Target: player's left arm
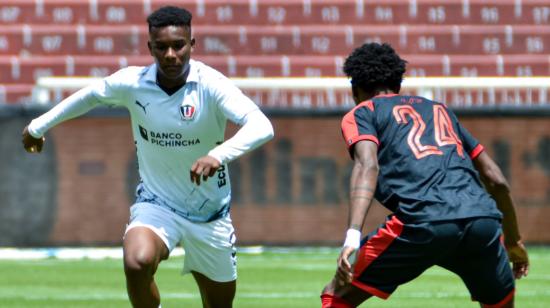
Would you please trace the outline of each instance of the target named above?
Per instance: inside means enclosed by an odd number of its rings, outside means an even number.
[[[260,146],[274,137],[274,131],[271,122],[251,99],[244,95],[236,86],[223,76],[210,80],[210,85],[208,89],[209,96],[204,99],[215,105],[224,117],[241,126],[239,130],[230,138],[209,151],[207,155],[200,158],[193,164],[190,173],[191,177],[191,181],[199,185],[202,176],[203,181],[214,175],[217,169],[222,165],[230,162]]]
[[[203,181],[214,175],[216,171],[221,165],[229,162],[260,146],[273,138],[274,134],[272,125],[268,118],[258,108],[246,114],[241,122],[242,126],[235,134],[234,136],[212,149],[207,155],[200,158],[192,165],[191,172],[191,181],[200,186],[201,175]]]
[[[496,202],[498,209],[502,212],[503,216],[502,226],[504,235],[505,244],[510,260],[513,264],[513,271],[516,278],[520,278],[528,274],[529,264],[528,255],[520,235],[514,201],[511,194],[509,185],[501,170],[498,166],[485,151],[483,147],[476,138],[474,138],[466,128],[464,128],[453,113],[449,111],[452,117],[456,122],[460,139],[462,140],[465,151],[469,154],[475,167],[479,173],[486,190],[493,198]]]
[[[492,160],[488,154],[483,151],[473,160],[474,164],[480,175],[481,179],[484,184],[486,189],[495,200],[499,209],[503,214],[503,220],[502,224],[503,228],[505,245],[507,249],[510,260],[513,264],[513,270],[516,278],[518,279],[528,274],[529,266],[528,254],[524,245],[521,239],[520,232],[518,226],[514,201],[511,195],[509,185],[501,170],[496,163]]]
[[[363,140],[356,143],[353,148],[354,164],[352,171],[350,182],[350,201],[349,226],[345,242],[337,262],[338,266],[337,275],[340,280],[347,283],[351,282],[353,275],[351,265],[349,259],[352,253],[359,248],[360,244],[361,232],[366,216],[374,198],[376,188],[379,169],[377,154],[378,148],[377,143],[367,140]]]

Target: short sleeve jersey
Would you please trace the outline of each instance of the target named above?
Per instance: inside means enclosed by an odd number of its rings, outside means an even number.
[[[258,109],[257,105],[242,93],[230,80],[214,69],[198,61],[191,60],[189,74],[185,85],[176,92],[170,95],[164,92],[156,83],[156,65],[145,67],[129,67],[121,70],[91,87],[91,95],[101,104],[123,106],[129,110],[139,166],[139,173],[144,187],[155,201],[166,204],[192,221],[205,222],[228,212],[231,195],[228,167],[224,165],[217,172],[215,176],[203,182],[198,186],[190,181],[190,170],[193,163],[223,141],[227,119],[240,125],[247,114]]]
[[[454,113],[443,104],[416,96],[403,96],[394,94],[378,96],[357,106],[344,116],[342,123],[343,137],[353,157],[353,146],[359,141],[368,140],[378,145],[379,173],[375,198],[405,222],[420,222],[459,219],[473,217],[494,217],[500,219],[501,215],[495,202],[482,186],[478,174],[473,165],[472,160],[483,151],[483,147],[459,122]]]

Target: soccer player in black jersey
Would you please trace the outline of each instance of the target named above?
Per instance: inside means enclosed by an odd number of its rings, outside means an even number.
[[[514,279],[528,275],[528,256],[519,233],[514,206],[507,182],[499,168],[484,150],[483,146],[460,124],[455,114],[443,104],[422,97],[399,95],[400,87],[407,64],[388,44],[368,43],[354,50],[345,61],[344,71],[351,80],[351,86],[356,107],[343,117],[342,132],[354,164],[350,182],[350,204],[349,227],[344,245],[338,259],[336,275],[324,289],[321,296],[323,308],[355,307],[373,295],[386,299],[400,285],[412,280],[434,264],[456,273],[464,282],[474,300],[479,301],[482,307],[513,307],[515,284]],[[394,213],[379,228],[361,240],[361,230],[373,197]]]

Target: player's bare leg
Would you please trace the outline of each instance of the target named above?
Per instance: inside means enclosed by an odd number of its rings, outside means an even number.
[[[199,273],[193,271],[192,273],[198,285],[201,295],[204,308],[231,308],[233,300],[235,296],[236,290],[236,281],[224,282],[218,282],[214,281]]]
[[[168,257],[169,252],[163,241],[150,229],[143,227],[135,227],[127,232],[124,238],[123,248],[124,250],[124,267],[128,294],[133,307],[156,308],[160,305],[160,295],[156,284],[154,280],[154,275],[160,262]]]
[[[352,307],[358,306],[366,300],[372,296],[372,295],[356,287],[351,284],[347,284],[341,285],[337,278],[333,278],[331,282],[327,285],[325,287],[322,292],[322,297],[326,296],[335,297],[335,300],[343,300]],[[342,305],[334,305],[332,306],[323,302],[323,308],[342,307]]]

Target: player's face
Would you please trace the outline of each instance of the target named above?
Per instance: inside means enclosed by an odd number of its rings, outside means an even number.
[[[158,82],[170,83],[180,81],[185,81],[186,73],[188,69],[191,52],[196,40],[192,39],[190,28],[185,26],[165,26],[167,27],[152,28],[150,32],[148,46],[151,54],[154,58],[158,68]]]

